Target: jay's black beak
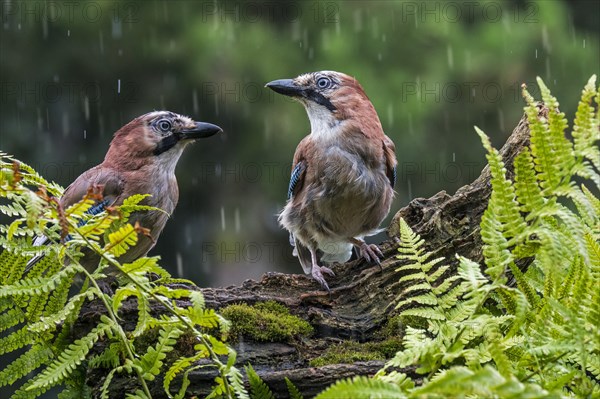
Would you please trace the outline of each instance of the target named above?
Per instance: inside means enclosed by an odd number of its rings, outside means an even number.
[[[196,122],[195,127],[178,132],[179,139],[195,139],[206,138],[212,136],[217,133],[222,132],[222,129],[218,126],[210,123],[202,122]]]
[[[336,108],[327,97],[311,88],[299,86],[291,79],[282,79],[269,82],[265,86],[280,94],[292,97],[300,97],[312,101],[325,107],[332,112],[336,110]]]
[[[275,80],[268,83],[265,86],[280,94],[295,97],[304,95],[304,88],[301,87],[295,84],[292,79],[281,79],[279,80]]]

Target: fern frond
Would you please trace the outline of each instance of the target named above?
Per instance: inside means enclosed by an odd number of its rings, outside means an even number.
[[[139,258],[133,262],[122,265],[122,271],[125,273],[135,275],[143,275],[149,273],[164,274],[164,269],[160,268],[158,264],[159,257],[145,257]]]
[[[586,158],[595,164],[596,169],[600,169],[600,152],[595,144],[599,140],[598,131],[598,119],[596,115],[598,111],[594,111],[593,100],[596,95],[596,75],[593,75],[588,81],[582,92],[582,95],[576,113],[572,133],[574,144],[575,155],[581,158]]]
[[[11,399],[32,399],[37,398],[43,394],[51,388],[49,387],[42,387],[33,389],[31,387],[33,380],[28,380],[12,394]]]
[[[70,218],[77,219],[81,219],[84,215],[93,206],[95,202],[91,197],[85,196],[83,199],[72,205],[68,207],[65,211],[65,217]]]
[[[168,396],[173,397],[170,393],[171,388],[171,384],[177,375],[181,373],[185,370],[190,368],[190,366],[201,359],[206,358],[209,354],[206,352],[199,352],[195,355],[190,357],[181,357],[174,362],[171,366],[165,373],[163,381],[163,387]],[[186,391],[183,386],[181,390]],[[184,384],[185,386],[185,378],[184,380]],[[189,385],[189,379],[188,382]]]
[[[13,361],[0,372],[0,386],[10,385],[19,379],[27,375],[41,366],[53,357],[53,352],[49,347],[43,344],[35,344],[28,351],[24,353],[17,359]]]
[[[122,221],[125,222],[129,219],[129,217],[133,212],[148,211],[156,211],[164,213],[168,215],[169,214],[160,208],[139,204],[146,198],[151,196],[148,194],[136,194],[129,197],[123,201],[122,205],[119,206],[119,210],[122,215]]]
[[[489,366],[486,366],[477,371],[473,371],[465,367],[454,367],[451,369],[440,372],[426,385],[415,390],[413,394],[417,397],[432,394],[443,396],[459,396],[490,397],[513,398],[517,399],[525,397],[548,397],[551,393],[536,384],[523,384],[513,376],[506,378],[501,375],[498,371]]]
[[[596,229],[596,232],[600,234],[600,230],[598,224],[600,217],[600,198],[596,198],[592,192],[582,183],[581,188],[586,198],[591,205],[593,209],[592,213],[594,218],[595,223],[592,221],[588,221],[588,223],[592,229]]]
[[[7,336],[0,338],[0,355],[12,352],[18,349],[22,348],[35,342],[35,341],[41,337],[37,334],[29,331],[25,328],[22,328],[18,330],[11,333]]]
[[[0,332],[4,331],[13,327],[25,321],[25,314],[22,309],[18,308],[12,308],[0,313]]]
[[[488,280],[481,272],[481,269],[479,264],[468,259],[464,257],[458,255],[456,256],[459,261],[458,269],[457,270],[458,277],[468,284],[470,292],[474,292],[482,286],[490,282]]]
[[[126,394],[125,398],[128,399],[153,399],[146,394],[146,393],[139,389],[135,391],[134,394],[128,393]]]
[[[552,190],[559,186],[561,179],[561,172],[558,166],[554,161],[553,156],[554,149],[552,143],[552,139],[548,133],[547,120],[539,115],[539,110],[535,101],[525,87],[522,94],[528,104],[524,109],[526,114],[530,130],[530,147],[534,160],[536,173],[538,171],[538,180],[541,187],[545,190]]]
[[[242,374],[239,369],[233,366],[233,362],[229,361],[224,369],[228,371],[225,374],[230,386],[234,392],[237,399],[252,399],[248,393],[245,388],[244,383],[244,379]]]
[[[111,229],[116,221],[120,219],[118,216],[109,214],[104,212],[98,213],[100,214],[92,215],[84,214],[82,218],[79,222],[75,232],[84,237],[90,241],[99,242],[104,234]]]
[[[535,172],[533,159],[528,148],[524,148],[517,156],[514,161],[515,177],[515,182],[514,184],[516,196],[521,206],[521,211],[526,213],[533,212],[539,209],[543,208],[544,202],[541,189],[538,184]]]
[[[173,325],[159,331],[160,336],[157,344],[155,347],[149,346],[146,352],[139,361],[133,362],[141,368],[143,378],[149,381],[153,381],[160,372],[165,358],[168,352],[172,351],[177,339],[183,332],[182,330]]]
[[[102,353],[90,357],[88,363],[88,367],[93,368],[99,368],[116,369],[110,371],[117,371],[121,362],[120,356],[124,351],[123,344],[118,342],[114,342],[109,345]]]
[[[365,399],[383,398],[390,399],[404,399],[408,397],[397,385],[378,380],[370,379],[363,376],[358,376],[351,379],[341,380],[337,382],[318,395],[315,399],[338,399],[342,398]]]
[[[94,288],[90,288],[85,291],[72,297],[62,309],[56,312],[47,312],[48,316],[42,316],[39,321],[32,323],[29,327],[29,331],[39,332],[53,329],[74,313],[76,309],[79,309],[85,300],[91,300],[95,297],[101,294]]]
[[[41,373],[34,378],[32,384],[26,389],[31,390],[44,387],[52,387],[70,375],[75,369],[85,358],[87,354],[94,344],[112,328],[110,324],[101,323],[84,337],[73,342],[65,351],[60,354],[58,358]]]
[[[486,211],[482,217],[481,228],[481,236],[484,243],[483,251],[487,266],[486,273],[495,280],[501,276],[506,270],[513,257],[508,248],[510,239],[519,236],[525,228],[526,223],[520,213],[519,206],[516,200],[515,189],[510,181],[506,177],[506,170],[502,157],[497,150],[492,147],[489,139],[479,128],[475,127],[487,152],[487,157],[491,175],[492,193]]]
[[[44,293],[48,293],[55,289],[60,283],[66,279],[70,279],[73,275],[77,273],[79,266],[73,265],[68,265],[59,272],[47,278],[34,277],[21,280],[13,284],[0,287],[0,297],[17,296],[35,296]]]
[[[7,285],[11,284],[19,279],[22,275],[25,269],[28,259],[18,253],[11,252],[5,249],[0,255],[0,281]],[[0,285],[0,291],[4,288]]]
[[[134,227],[130,224],[126,224],[118,230],[108,235],[109,243],[107,243],[104,249],[112,254],[117,257],[123,255],[128,249],[136,244],[138,239],[137,234]]]
[[[574,156],[572,144],[565,136],[565,131],[568,126],[564,113],[560,112],[559,108],[559,104],[557,100],[551,93],[540,77],[537,77],[537,82],[541,92],[543,102],[548,107],[548,126],[549,137],[553,153],[553,159],[560,173],[561,183],[569,180],[571,176],[571,172],[574,162]]]
[[[275,399],[275,397],[270,389],[255,371],[250,364],[244,367],[247,376],[250,387],[250,397],[253,399]]]
[[[444,320],[445,316],[436,309],[428,307],[416,307],[414,308],[409,308],[402,311],[402,316],[416,316],[421,317],[428,320]]]
[[[152,320],[151,311],[149,300],[145,295],[137,295],[138,318],[136,326],[132,334],[135,337],[141,336],[142,334],[146,332],[148,326]],[[172,350],[172,348],[169,349]]]
[[[290,399],[304,399],[303,396],[295,385],[286,377],[285,378],[285,382],[288,390],[289,396]]]

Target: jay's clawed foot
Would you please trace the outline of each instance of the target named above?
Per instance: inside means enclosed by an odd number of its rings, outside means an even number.
[[[384,256],[384,255],[377,245],[373,244],[368,244],[361,240],[355,239],[351,239],[351,242],[358,248],[360,252],[360,256],[368,262],[373,262],[377,264],[382,270],[381,260]]]
[[[313,265],[312,269],[311,274],[314,279],[321,284],[321,286],[327,290],[329,292],[330,290],[328,285],[323,275],[324,274],[326,274],[333,277],[335,276],[334,272],[329,268],[324,266]]]
[[[312,267],[311,274],[314,279],[322,285],[329,293],[330,291],[329,287],[324,277],[323,278],[323,273],[324,273],[333,277],[335,275],[333,271],[327,267],[321,266],[318,265],[317,258],[316,250],[312,249],[310,251],[311,255]]]
[[[376,244],[368,244],[364,243],[360,248],[360,253],[363,258],[368,262],[374,262],[380,265],[381,264],[380,259],[384,257],[383,254]]]

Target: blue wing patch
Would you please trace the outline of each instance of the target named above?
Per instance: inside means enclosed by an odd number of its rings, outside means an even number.
[[[287,197],[288,200],[292,198],[295,190],[299,183],[301,179],[303,173],[305,169],[305,165],[304,162],[298,162],[294,169],[293,170],[291,176],[288,190]]]
[[[104,200],[94,205],[86,212],[85,213],[93,216],[98,214],[105,210],[105,208],[108,204],[110,202],[106,199],[104,199]],[[86,222],[86,221],[82,219],[78,222],[77,226],[80,227],[87,223]]]
[[[107,199],[105,199],[100,202],[94,205],[84,213],[91,215],[96,215],[105,210],[110,201]],[[29,260],[24,271],[25,274],[29,272],[29,271],[38,261],[45,257],[43,253],[36,256]],[[33,246],[40,246],[46,244],[48,240],[45,236],[39,236],[34,239]],[[78,223],[76,227],[80,227],[86,224],[86,220],[81,219]],[[69,241],[72,239],[71,235],[67,235],[65,238],[65,242]]]
[[[392,178],[390,182],[392,188],[395,188],[397,176],[397,169],[395,165],[392,170]]]
[[[104,211],[109,202],[106,198],[100,202],[94,205],[84,213],[86,214],[94,216]],[[87,221],[83,219],[82,219],[77,223],[77,227],[81,227],[87,223]],[[65,241],[69,241],[73,238],[69,234],[66,238],[65,236]]]

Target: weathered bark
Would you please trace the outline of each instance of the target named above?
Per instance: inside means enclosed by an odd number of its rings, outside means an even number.
[[[398,281],[400,276],[395,270],[399,261],[395,258],[399,218],[403,218],[426,242],[428,249],[454,263],[456,253],[478,262],[482,262],[482,247],[479,225],[491,192],[489,167],[486,167],[474,182],[461,188],[452,196],[443,191],[428,199],[416,198],[396,214],[387,231],[391,239],[380,246],[385,255],[382,269],[359,260],[334,267],[336,278],[328,278],[332,293],[323,292],[317,283],[308,276],[297,274],[267,273],[260,281],[247,280],[241,286],[202,289],[208,307],[217,309],[230,304],[243,302],[249,304],[269,300],[274,300],[288,307],[291,313],[308,321],[315,329],[314,335],[292,343],[267,343],[253,342],[244,337],[236,345],[239,365],[250,363],[278,397],[288,397],[284,378],[288,377],[307,398],[313,396],[338,379],[358,375],[373,375],[385,362],[375,361],[330,365],[317,368],[308,366],[308,361],[317,356],[330,344],[348,339],[364,342],[373,339],[389,317],[397,297],[404,287]],[[523,117],[501,150],[508,172],[508,176],[512,178],[514,157],[530,142],[527,122]],[[214,369],[202,368],[190,375],[191,384],[188,390],[190,395],[206,396],[213,384],[215,373]],[[112,384],[114,397],[137,385],[137,381],[116,375]],[[87,376],[96,393],[103,380],[97,374]],[[151,387],[156,398],[165,397],[161,384],[157,383]],[[131,309],[124,308],[125,313],[136,314],[135,302],[131,301]],[[403,370],[418,379],[420,377],[409,370]]]

